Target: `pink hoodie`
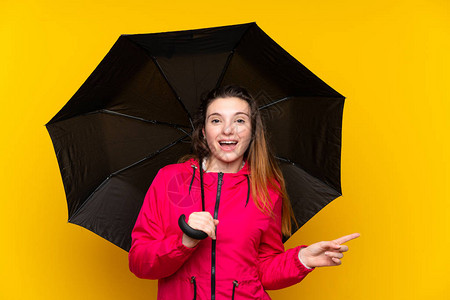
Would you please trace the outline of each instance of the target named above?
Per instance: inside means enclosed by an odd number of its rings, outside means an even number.
[[[132,246],[129,252],[129,269],[139,278],[158,279],[158,300],[189,299],[270,299],[265,289],[280,289],[300,282],[312,269],[305,268],[298,259],[298,253],[301,246],[285,251],[282,243],[281,230],[281,217],[282,199],[275,193],[270,191],[275,219],[262,213],[255,205],[249,192],[248,171],[247,164],[237,173],[203,173],[205,200],[205,208],[220,221],[216,230],[216,242],[209,238],[202,240],[195,248],[187,248],[181,243],[182,233],[178,225],[178,218],[182,213],[188,217],[192,212],[201,211],[201,194],[198,164],[194,159],[184,163],[166,166],[160,170],[149,188],[132,234]]]

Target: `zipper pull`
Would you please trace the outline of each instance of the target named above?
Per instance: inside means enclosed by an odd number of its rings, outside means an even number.
[[[239,286],[239,284],[237,280],[234,280],[233,283],[232,298],[232,300],[234,300],[235,290],[235,288]]]

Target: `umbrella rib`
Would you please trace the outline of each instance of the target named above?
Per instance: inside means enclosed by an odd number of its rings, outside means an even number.
[[[233,48],[227,58],[227,60],[217,82],[216,87],[216,88],[219,87],[224,77],[226,70],[227,70],[232,58],[234,54],[235,50]]]
[[[165,73],[158,62],[156,57],[152,55],[151,57],[155,64],[170,87],[175,95],[177,100],[185,111],[186,112],[191,125],[192,131],[194,130],[194,126],[192,120],[192,118],[189,112],[182,101],[181,100],[180,96],[177,93],[173,86],[172,86]]]
[[[186,127],[184,126],[168,122],[163,122],[155,120],[150,120],[134,116],[121,113],[105,109],[103,109],[92,113],[101,112],[109,114],[114,115],[120,116],[137,120],[149,123],[160,125],[164,125],[175,128],[179,130],[185,134],[190,136],[190,134],[181,127]]]
[[[180,142],[182,142],[185,138],[189,137],[189,135],[185,135],[160,149],[150,154],[149,156],[145,157],[138,161],[132,164],[114,172],[109,175],[92,193],[88,196],[84,202],[73,214],[68,220],[71,223],[71,219],[75,217],[89,201],[97,191],[101,189],[112,177],[141,163],[147,160],[152,158],[157,155],[174,146]]]
[[[287,100],[294,98],[294,96],[288,96],[283,98],[282,98],[274,101],[265,105],[261,106],[258,108],[259,110],[266,109],[266,108],[274,105]]]
[[[242,40],[242,37],[249,31],[252,26],[256,26],[256,23],[252,22],[254,23],[249,23],[250,26],[248,27],[234,46],[227,58],[227,60],[220,76],[216,85],[216,88],[220,86],[224,77],[225,73],[226,72],[237,47],[238,47]]]
[[[286,158],[278,157],[280,156],[275,156],[275,158],[279,160],[292,165],[298,167],[304,171],[305,172],[304,170],[299,164],[292,161]],[[308,173],[308,175],[312,177],[321,182],[331,189],[335,191],[341,196],[342,196],[342,194],[336,190],[336,189],[320,179]]]

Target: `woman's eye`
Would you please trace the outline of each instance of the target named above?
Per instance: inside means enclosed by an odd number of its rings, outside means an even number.
[[[236,121],[236,122],[241,123],[245,123],[245,120],[243,119],[239,119],[237,120]]]
[[[213,119],[212,118],[211,123],[219,123],[219,120],[217,119]]]

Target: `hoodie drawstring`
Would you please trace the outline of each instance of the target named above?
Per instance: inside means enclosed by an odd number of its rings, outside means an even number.
[[[189,196],[190,194],[191,189],[195,176],[195,171],[196,167],[193,165],[191,165],[193,169],[193,172],[191,181],[189,187]]]
[[[247,179],[248,190],[247,194],[247,198],[245,206],[246,207],[248,203],[250,194],[250,186],[249,175],[247,174],[245,175]]]
[[[237,280],[234,280],[233,283],[232,299],[233,300],[234,300],[235,290],[235,288],[239,286],[239,284]]]
[[[205,211],[205,198],[204,194],[203,177],[203,160],[200,160],[199,163],[199,169],[200,179],[201,193],[202,207],[202,211]]]

